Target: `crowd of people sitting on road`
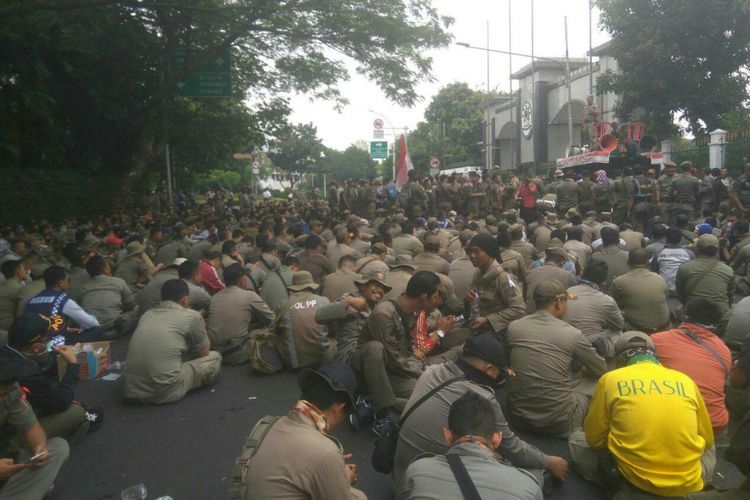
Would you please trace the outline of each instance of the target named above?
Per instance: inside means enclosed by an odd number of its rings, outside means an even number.
[[[0,498],[44,499],[72,446],[102,426],[102,411],[75,399],[81,353],[87,344],[130,336],[123,370],[122,397],[132,404],[176,404],[192,390],[218,383],[222,365],[247,365],[257,373],[298,372],[301,397],[285,417],[265,417],[254,426],[232,471],[230,498],[366,498],[356,487],[357,471],[330,433],[342,424],[375,432],[373,468],[390,476],[397,498],[542,498],[574,472],[616,499],[722,495],[710,486],[720,456],[750,475],[750,296],[750,164],[736,181],[725,170],[702,174],[694,165],[666,163],[659,178],[649,166],[627,166],[611,180],[607,172],[554,171],[550,178],[486,173],[421,178],[413,169],[404,187],[374,179],[333,183],[324,195],[256,199],[247,188],[238,197],[211,192],[201,203],[184,194],[174,210],[156,191],[125,213],[84,220],[41,221],[4,228],[0,242],[0,386],[4,459],[0,459]],[[568,440],[568,458],[549,453],[523,440],[518,433]],[[729,494],[750,493],[747,481]]]

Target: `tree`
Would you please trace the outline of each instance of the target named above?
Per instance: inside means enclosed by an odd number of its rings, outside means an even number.
[[[483,164],[482,124],[484,119],[484,109],[487,97],[486,93],[470,89],[467,84],[457,82],[445,86],[433,97],[424,114],[424,121],[417,124],[417,128],[408,134],[408,148],[414,165],[422,170],[427,171],[431,157],[439,157],[445,166],[454,163]],[[490,97],[494,98],[505,94],[494,92]]]
[[[444,46],[452,39],[446,30],[453,20],[439,15],[425,0],[381,0],[374,9],[372,0],[96,0],[7,0],[0,9],[0,107],[0,148],[15,169],[42,162],[54,167],[105,168],[122,173],[122,188],[127,194],[149,172],[160,166],[169,132],[170,145],[180,152],[180,139],[187,148],[182,161],[189,162],[193,152],[204,144],[177,134],[195,120],[209,126],[194,130],[196,136],[219,141],[200,153],[203,163],[217,162],[245,136],[244,142],[260,148],[266,136],[275,136],[287,109],[286,101],[278,98],[291,90],[344,105],[347,101],[336,86],[349,77],[346,60],[356,61],[358,71],[377,83],[386,95],[397,103],[411,105],[418,99],[417,84],[431,78],[429,49]],[[193,100],[177,97],[177,85],[183,78],[229,48],[232,55],[232,104],[210,99],[195,106]],[[189,48],[191,55],[184,66],[176,65],[176,48]],[[209,133],[216,123],[234,137]]]
[[[268,156],[276,167],[283,170],[289,174],[292,189],[305,173],[312,172],[323,165],[325,149],[321,141],[317,136],[317,130],[313,123],[293,125],[285,129],[271,142]]]
[[[378,176],[377,165],[375,161],[371,159],[368,151],[363,150],[355,143],[343,151],[328,149],[325,156],[329,171],[333,180],[340,181],[351,178],[356,179],[365,179]]]
[[[596,4],[601,11],[601,24],[612,36],[611,50],[620,67],[621,73],[603,75],[597,82],[598,93],[615,92],[623,97],[619,105],[620,114],[627,115],[637,108],[645,108],[650,133],[664,137],[673,135],[676,131],[673,124],[675,115],[688,121],[690,133],[702,133],[722,126],[722,116],[743,107],[748,102],[748,62],[750,55],[750,5],[747,1],[727,0],[680,1],[647,0],[597,0]]]

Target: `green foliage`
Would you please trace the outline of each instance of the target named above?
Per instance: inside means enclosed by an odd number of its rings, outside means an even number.
[[[443,87],[433,99],[426,109],[423,122],[418,123],[417,128],[408,134],[408,148],[415,167],[423,171],[427,171],[431,157],[435,156],[441,159],[444,167],[457,163],[470,164],[483,164],[482,131],[483,115],[487,97],[486,93],[470,89],[466,83],[454,83]],[[492,98],[502,95],[502,93],[492,93]]]
[[[242,186],[241,176],[239,172],[228,170],[213,169],[207,172],[199,177],[196,183],[196,186],[203,189],[214,188],[218,186],[227,187],[234,191]]]
[[[598,78],[597,89],[598,93],[615,92],[622,96],[620,111],[625,115],[639,107],[645,108],[650,132],[663,137],[674,135],[674,117],[684,118],[689,124],[688,130],[696,134],[722,126],[722,117],[733,111],[742,109],[748,98],[748,77],[747,66],[750,55],[750,2],[734,0],[670,1],[658,0],[597,0],[596,5],[601,11],[601,24],[612,36],[611,52],[617,58],[622,74],[616,75],[611,73]]]
[[[275,166],[289,173],[292,186],[299,180],[304,173],[317,170],[323,163],[322,159],[325,149],[321,141],[317,136],[317,129],[312,123],[292,125],[282,130],[271,142],[268,156]]]
[[[184,0],[143,2],[139,0],[5,0],[0,10],[0,168],[19,169],[42,166],[53,169],[76,169],[107,180],[113,173],[124,180],[117,186],[128,194],[152,172],[162,172],[167,129],[179,181],[197,179],[197,173],[229,166],[232,151],[260,149],[268,137],[281,136],[289,111],[285,96],[291,90],[334,101],[338,106],[347,102],[336,86],[349,78],[344,57],[356,61],[358,71],[376,83],[389,98],[403,105],[413,104],[418,98],[417,85],[431,78],[429,50],[447,45],[452,38],[446,31],[453,20],[439,15],[427,0],[342,0],[313,1],[283,0]],[[188,74],[229,48],[232,55],[232,100],[177,98],[177,84]],[[175,66],[176,48],[191,48],[185,67]]]
[[[360,179],[379,176],[380,172],[377,169],[377,163],[370,158],[369,152],[362,149],[354,145],[350,145],[344,152],[331,149],[327,149],[325,155],[326,166],[332,180],[342,181],[349,178]]]

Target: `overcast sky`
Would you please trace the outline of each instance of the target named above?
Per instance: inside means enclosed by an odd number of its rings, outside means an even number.
[[[339,114],[328,101],[311,102],[306,96],[293,96],[291,120],[296,123],[314,122],[325,145],[337,149],[344,149],[357,140],[372,140],[372,122],[377,116],[367,111],[372,109],[386,116],[395,127],[413,127],[423,119],[424,109],[441,87],[454,82],[466,82],[470,87],[484,91],[486,87],[486,53],[455,45],[432,52],[434,83],[419,85],[419,93],[424,99],[412,108],[401,107],[390,102],[374,83],[351,70],[352,79],[341,86],[342,93],[351,103]],[[584,57],[588,49],[588,0],[534,0],[534,55],[550,57],[564,56],[565,45],[564,30],[564,16],[568,17],[570,57]],[[490,48],[508,50],[508,0],[433,0],[433,4],[441,14],[453,17],[456,21],[450,29],[456,41],[486,47],[486,21],[490,21]],[[510,0],[512,4],[512,52],[531,53],[531,0]],[[490,87],[507,91],[509,87],[509,63],[507,55],[490,54]],[[608,41],[608,35],[598,29],[598,12],[594,8],[593,23],[593,46]],[[513,57],[512,70],[516,71],[530,62],[529,58]]]

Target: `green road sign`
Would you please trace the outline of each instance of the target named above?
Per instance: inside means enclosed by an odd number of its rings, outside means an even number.
[[[376,159],[386,159],[388,156],[388,141],[370,141],[370,154],[371,158]]]
[[[184,97],[231,97],[231,57],[229,49],[224,49],[213,60],[184,77],[177,85],[177,95]],[[179,68],[191,64],[190,60],[193,55],[191,51],[185,48],[176,48],[175,53],[175,65]]]

